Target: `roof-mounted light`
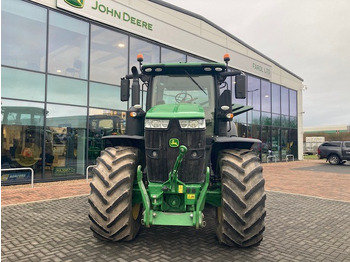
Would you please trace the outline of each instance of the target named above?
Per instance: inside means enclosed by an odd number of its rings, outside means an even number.
[[[140,52],[137,56],[137,61],[139,62],[143,62],[143,56]]]

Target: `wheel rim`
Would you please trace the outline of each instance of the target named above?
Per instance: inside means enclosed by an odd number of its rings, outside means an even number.
[[[328,161],[332,164],[336,164],[338,161],[337,157],[333,156],[329,158],[331,159]]]
[[[137,204],[135,204],[132,208],[132,215],[134,220],[136,221],[138,218],[140,210],[141,204],[139,203]]]

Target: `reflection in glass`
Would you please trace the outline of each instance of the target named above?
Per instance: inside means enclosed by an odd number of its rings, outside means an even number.
[[[288,115],[289,115],[289,102],[288,89],[284,87],[281,87],[281,114]]]
[[[267,113],[263,112],[261,114],[261,124],[264,125],[268,126],[272,125],[272,122],[271,113]]]
[[[289,127],[289,117],[285,115],[281,115],[281,127]]]
[[[271,151],[271,155],[275,156],[277,159],[277,161],[280,161],[280,128],[276,127],[272,127],[272,138]]]
[[[262,128],[262,132],[261,141],[262,141],[261,148],[261,161],[263,162],[267,162],[267,157],[269,154],[270,156],[272,152],[271,133],[271,127],[267,126],[263,126]]]
[[[91,39],[90,62],[90,79],[94,81],[112,84],[119,85],[121,77],[125,76],[127,72],[128,48],[128,38],[126,35],[110,30],[98,26],[92,25],[91,28]]]
[[[1,39],[2,39],[1,63],[5,65],[43,72],[45,71],[46,55],[46,29],[47,13],[46,9],[37,6],[23,1],[15,0],[3,0],[1,5],[2,11]]]
[[[146,64],[153,63],[159,63],[160,61],[160,47],[142,40],[131,37],[130,38],[130,67],[127,69],[130,70],[132,66],[136,66],[137,69],[139,69],[139,64],[137,60],[137,56],[138,54],[142,54],[144,58],[144,62],[142,62]]]
[[[237,116],[234,116],[233,121],[235,123],[237,131],[237,135],[240,137],[247,137],[247,113],[244,113]]]
[[[44,101],[45,97],[45,75],[41,73],[35,73],[27,71],[8,68],[2,66],[1,75],[1,82],[2,80],[1,89],[1,93],[2,97],[19,99],[23,99],[40,101]]]
[[[262,101],[261,110],[265,112],[271,112],[271,87],[270,82],[263,80],[261,82],[261,93]]]
[[[211,61],[207,60],[201,58],[190,56],[188,54],[187,58],[187,62],[190,63],[194,62],[198,63],[202,63],[209,62]]]
[[[120,87],[116,86],[109,85],[90,82],[90,106],[110,109],[127,110],[127,102],[121,102],[120,99]]]
[[[251,124],[260,125],[260,116],[261,112],[260,111],[252,110],[248,112],[247,111],[248,117],[248,123]]]
[[[280,127],[281,125],[281,115],[277,114],[272,114],[272,125],[275,126]]]
[[[297,129],[290,129],[290,138],[289,145],[290,147],[289,154],[292,154],[294,157],[294,159],[298,159],[298,148]]]
[[[260,79],[255,77],[249,76],[248,77],[248,84],[247,99],[248,105],[255,107],[254,108],[254,110],[260,110]]]
[[[289,130],[287,129],[281,129],[281,158],[282,160],[285,159],[287,154],[289,154],[290,145],[289,142]]]
[[[104,147],[102,139],[103,136],[112,135],[120,135],[125,133],[125,126],[126,112],[123,111],[105,110],[93,108],[90,108],[89,113],[89,125],[88,148],[88,153],[89,165],[96,164],[96,159],[100,154],[100,152]]]
[[[275,84],[272,84],[272,112],[278,114],[282,113],[281,112],[281,99],[280,86]]]
[[[289,90],[290,104],[290,115],[293,116],[297,116],[297,91],[293,90]]]
[[[86,135],[86,127],[87,109],[83,107],[66,106],[58,105],[48,104],[47,109],[47,127],[50,132],[52,141],[52,155],[53,155],[51,168],[45,173],[45,177],[48,178],[83,176],[85,171]]]
[[[291,115],[290,120],[290,127],[293,128],[297,128],[297,118],[296,117],[292,117]]]
[[[166,48],[161,47],[161,62],[164,63],[173,63],[182,62],[186,62],[186,55]]]
[[[68,78],[49,75],[48,78],[47,97],[47,101],[50,102],[70,104],[80,105],[87,106],[87,82],[83,80],[80,80]]]
[[[87,79],[88,45],[89,25],[85,22],[56,12],[50,11],[49,14],[49,55],[48,59],[49,65],[49,73],[63,75],[78,78]]]
[[[42,167],[42,156],[44,137],[44,131],[43,127],[44,121],[44,105],[41,103],[36,103],[7,100],[3,99],[1,110],[2,115],[1,136],[1,169],[7,168],[28,167],[33,168],[35,174],[35,178],[40,178]],[[18,178],[16,175],[12,177],[8,176],[4,182],[12,182]]]

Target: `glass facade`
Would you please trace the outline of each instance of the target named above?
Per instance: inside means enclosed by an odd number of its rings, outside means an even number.
[[[86,166],[94,164],[102,145],[102,136],[112,134],[123,134],[125,130],[125,113],[130,103],[120,101],[120,78],[130,71],[131,66],[139,67],[135,57],[141,52],[146,63],[205,62],[207,60],[135,36],[94,22],[80,19],[40,5],[20,0],[2,0],[2,42],[1,51],[2,109],[1,142],[2,168],[29,167],[34,168],[36,181],[85,177]],[[293,154],[297,159],[297,92],[254,76],[248,76],[247,99],[235,99],[233,94],[233,103],[253,106],[253,110],[235,117],[234,120],[240,136],[262,139],[263,145],[255,148],[264,162],[270,151],[281,160],[288,154]],[[235,77],[227,77],[227,88],[232,89]],[[143,85],[141,100],[144,105],[147,91]]]

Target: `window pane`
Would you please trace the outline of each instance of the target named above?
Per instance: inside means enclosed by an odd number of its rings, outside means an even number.
[[[201,63],[204,62],[202,63],[207,62],[211,62],[208,60],[202,59],[197,57],[189,56],[187,56],[187,62],[190,62],[188,63],[193,62]]]
[[[148,42],[134,38],[131,37],[130,40],[130,68],[127,69],[130,71],[131,67],[136,66],[138,70],[139,68],[139,64],[137,60],[137,56],[138,54],[142,54],[144,58],[144,62],[145,64],[154,63],[159,63],[160,61],[160,47],[156,45],[148,43]]]
[[[248,76],[248,86],[247,97],[248,105],[253,106],[254,108],[254,110],[260,110],[260,79],[250,76]]]
[[[45,71],[46,57],[46,29],[47,13],[46,9],[22,1],[14,0],[2,0],[2,36],[1,61],[3,65],[5,65],[40,71]]]
[[[280,86],[275,84],[272,84],[272,112],[278,114],[282,113],[281,112],[281,99]]]
[[[290,150],[289,141],[289,130],[287,129],[282,129],[281,132],[281,158],[282,160],[285,159],[287,154],[289,154],[289,148]]]
[[[297,128],[297,118],[296,117],[292,117],[291,115],[290,120],[290,127],[293,128]]]
[[[281,125],[281,115],[276,114],[272,114],[272,125],[275,126],[280,127]]]
[[[35,178],[40,178],[42,171],[42,155],[44,136],[43,128],[44,120],[44,104],[39,103],[26,102],[2,99],[2,133],[1,146],[2,150],[1,157],[1,168],[32,167],[35,172]],[[7,177],[8,182],[12,182],[9,180],[17,180],[16,175]]]
[[[98,26],[92,25],[91,28],[91,32],[90,71],[90,79],[95,81],[102,82],[119,85],[121,77],[125,76],[127,72],[127,62],[128,56],[127,52],[128,48],[128,38],[126,35],[115,32]]]
[[[262,140],[261,149],[261,161],[263,162],[267,162],[267,156],[271,154],[272,153],[271,148],[272,150],[271,135],[271,127],[265,126],[262,127],[261,142]]]
[[[48,102],[63,103],[68,104],[83,105],[87,105],[87,82],[85,81],[68,78],[62,77],[50,76],[49,74],[48,78],[47,97]]]
[[[280,147],[280,128],[274,128],[273,126],[272,131],[272,139],[271,154],[275,156],[277,159],[278,162],[280,159],[280,151],[279,153]]]
[[[125,111],[120,111],[108,110],[102,109],[90,108],[89,113],[89,130],[88,151],[89,165],[96,164],[96,158],[100,156],[100,152],[104,147],[102,140],[102,137],[108,135],[120,135],[125,133],[125,123],[126,115]]]
[[[2,67],[1,74],[1,82],[2,80],[1,93],[2,97],[21,99],[41,101],[44,101],[45,97],[45,75],[40,73],[36,73],[20,70],[13,69]]]
[[[294,157],[294,159],[298,159],[298,144],[297,133],[298,135],[297,129],[290,129],[290,134],[289,149],[288,153],[293,155]]]
[[[267,113],[263,112],[261,114],[261,119],[262,125],[264,125],[268,126],[272,125],[271,113]]]
[[[111,109],[127,110],[127,102],[121,102],[120,99],[120,87],[116,86],[102,84],[90,82],[90,106]]]
[[[83,177],[85,170],[86,140],[86,126],[87,108],[68,106],[56,105],[48,104],[47,109],[47,127],[52,135],[53,146],[52,147],[52,154],[53,156],[50,160],[52,163],[51,169],[45,172],[45,178],[68,177],[76,177],[74,176]]]
[[[261,84],[262,92],[261,90],[262,103],[261,108],[262,106],[262,111],[269,112],[271,112],[271,86],[270,82],[263,80],[262,79]]]
[[[161,48],[161,62],[164,63],[171,63],[182,62],[186,62],[186,55],[169,49],[163,48]]]
[[[290,115],[293,116],[297,116],[297,91],[293,90],[289,90],[290,100]]]
[[[289,115],[289,100],[288,89],[284,87],[281,87],[281,113],[285,115]]]
[[[247,112],[248,114],[248,122],[249,124],[253,124],[260,125],[260,111],[250,110],[252,111]]]
[[[69,76],[77,78],[87,79],[88,42],[89,25],[86,22],[76,19],[54,12],[49,11],[49,19],[50,23],[49,28],[49,73]]]
[[[281,126],[284,127],[289,127],[289,116],[281,115]]]

